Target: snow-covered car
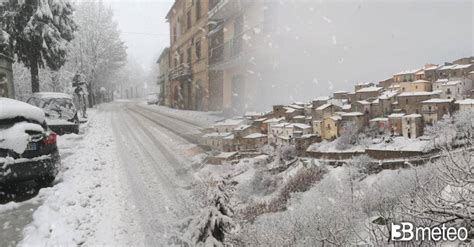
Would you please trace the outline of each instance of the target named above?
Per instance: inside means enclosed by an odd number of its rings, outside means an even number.
[[[0,186],[11,183],[30,180],[35,180],[41,185],[48,185],[53,182],[60,168],[61,163],[56,141],[56,134],[49,129],[45,121],[45,113],[41,109],[20,101],[0,97]]]
[[[46,121],[51,130],[60,135],[71,133],[79,134],[79,128],[80,122],[79,120],[76,106],[74,104],[72,96],[62,93],[41,92],[33,94],[26,102],[30,104],[40,108],[45,112],[46,116]]]
[[[159,94],[157,93],[151,93],[147,95],[147,104],[159,104]]]

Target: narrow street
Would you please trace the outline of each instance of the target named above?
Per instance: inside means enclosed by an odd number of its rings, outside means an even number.
[[[4,222],[0,246],[10,246],[18,244],[26,246],[41,242],[52,244],[87,244],[148,245],[164,244],[173,233],[170,229],[199,206],[199,202],[192,198],[195,179],[192,172],[193,157],[202,152],[196,144],[198,130],[204,126],[207,119],[181,113],[177,114],[167,109],[156,106],[148,106],[140,102],[125,101],[102,105],[92,114],[88,122],[79,135],[69,135],[60,137],[59,144],[64,170],[53,187],[33,192],[33,198],[19,203],[11,202],[0,206],[0,218]]]
[[[190,155],[195,147],[192,143],[198,126],[187,120],[180,119],[162,114],[158,111],[132,103],[109,105],[107,110],[113,112],[112,124],[117,141],[122,165],[126,179],[128,192],[132,202],[131,207],[137,209],[146,245],[153,245],[153,243],[163,243],[169,235],[168,226],[176,222],[185,215],[189,214],[193,204],[189,194],[193,177],[189,172],[190,168]]]

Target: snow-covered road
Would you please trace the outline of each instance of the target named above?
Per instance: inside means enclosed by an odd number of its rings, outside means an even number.
[[[205,114],[175,111],[160,107],[133,102],[116,102],[100,106],[96,113],[92,114],[81,135],[68,135],[60,138],[59,143],[64,169],[55,186],[41,190],[37,196],[25,202],[0,205],[0,225],[6,238],[0,239],[0,246],[14,245],[20,240],[19,244],[24,246],[41,245],[131,245],[135,246],[166,245],[168,237],[172,234],[170,226],[189,214],[199,203],[192,198],[194,177],[192,167],[194,156],[202,152],[195,144],[197,130],[216,119]],[[10,215],[21,215],[15,219]]]

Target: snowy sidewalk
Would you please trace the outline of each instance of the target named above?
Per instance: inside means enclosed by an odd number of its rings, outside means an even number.
[[[27,246],[47,245],[51,246],[96,245],[119,245],[128,244],[121,217],[124,213],[124,196],[121,191],[119,162],[116,158],[116,144],[114,139],[110,122],[110,113],[98,111],[90,114],[89,122],[82,128],[85,133],[78,135],[68,135],[60,137],[58,141],[63,164],[63,171],[54,187],[45,189],[41,193],[44,197],[44,203],[33,213],[33,222],[23,230],[24,238],[20,245]]]

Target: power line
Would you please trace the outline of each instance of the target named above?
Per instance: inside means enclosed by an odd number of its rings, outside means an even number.
[[[168,37],[171,35],[167,34],[163,34],[153,33],[137,32],[126,32],[122,31],[121,33],[126,34],[143,35],[152,36],[164,36]]]

